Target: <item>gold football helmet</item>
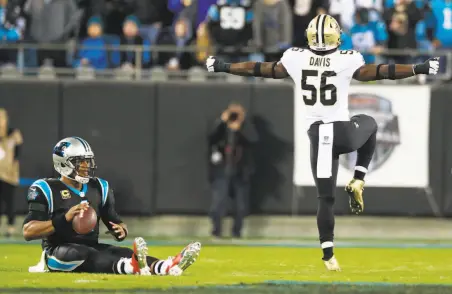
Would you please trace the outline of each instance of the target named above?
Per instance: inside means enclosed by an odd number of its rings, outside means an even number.
[[[309,47],[313,50],[318,51],[326,51],[338,48],[341,43],[341,29],[338,23],[331,15],[321,14],[312,19],[308,26],[306,31],[306,35],[308,42]]]

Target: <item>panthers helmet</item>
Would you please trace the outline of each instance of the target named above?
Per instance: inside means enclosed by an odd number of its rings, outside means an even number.
[[[306,33],[308,44],[311,49],[315,51],[327,51],[335,49],[339,47],[341,43],[341,29],[338,23],[331,15],[321,14],[312,19],[307,28]]]
[[[94,172],[96,168],[94,154],[88,142],[78,137],[68,137],[58,142],[53,149],[53,161],[55,170],[61,175],[76,181],[80,183],[85,184],[89,182],[90,178],[94,177]],[[82,162],[86,162],[87,166],[81,167]]]

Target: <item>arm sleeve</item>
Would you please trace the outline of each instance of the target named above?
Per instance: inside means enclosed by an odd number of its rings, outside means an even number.
[[[39,188],[35,186],[31,186],[28,190],[27,196],[28,206],[28,213],[26,216],[23,224],[25,225],[27,223],[34,220],[39,221],[45,221],[50,220],[49,214],[48,203],[44,194]]]
[[[100,215],[103,222],[110,232],[112,229],[112,225],[111,227],[110,221],[116,224],[118,224],[122,223],[122,221],[119,216],[115,209],[115,204],[114,193],[112,189],[109,189],[107,196],[107,197],[100,212]]]

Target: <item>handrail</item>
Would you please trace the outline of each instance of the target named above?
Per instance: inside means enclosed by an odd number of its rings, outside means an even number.
[[[142,53],[146,50],[146,46],[136,45],[107,45],[103,47],[93,46],[83,46],[79,43],[71,42],[57,44],[41,43],[32,43],[23,42],[19,43],[0,43],[0,50],[13,49],[18,50],[19,55],[23,55],[25,50],[31,49],[40,50],[38,49],[51,50],[69,50],[75,53],[77,50],[84,49],[91,50],[102,49],[110,51],[135,51],[135,56],[136,60],[135,64],[134,73],[136,79],[140,79],[142,75]],[[450,80],[452,77],[452,50],[438,50],[434,51],[413,49],[384,49],[381,53],[375,56],[407,56],[411,57],[442,56],[446,56],[447,64],[445,73],[437,76],[438,79],[445,80]],[[174,45],[152,45],[148,46],[150,53],[159,52],[176,53],[189,52],[193,53],[201,51],[216,52],[221,48],[217,47],[210,47],[190,45],[180,48]],[[261,53],[254,47],[240,48],[240,52],[244,54]],[[237,52],[237,48],[231,47],[224,47],[220,50],[225,53],[232,53]],[[273,53],[278,52],[278,50],[267,50],[266,53]],[[28,70],[20,66],[19,67],[20,72],[25,72]],[[371,54],[371,52],[361,52]],[[74,72],[74,68],[69,70]]]

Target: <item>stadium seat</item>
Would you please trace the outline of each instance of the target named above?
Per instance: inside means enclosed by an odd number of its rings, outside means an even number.
[[[50,65],[42,65],[44,66],[40,67],[38,75],[38,78],[42,80],[55,79],[56,77],[56,72],[54,67]]]
[[[85,66],[78,68],[76,71],[76,79],[81,80],[91,80],[95,79],[95,69],[89,66]]]
[[[134,69],[132,68],[119,68],[114,70],[114,78],[117,80],[133,80],[134,78]]]
[[[228,75],[230,74],[226,75],[226,80],[227,82],[236,83],[241,83],[245,81],[245,77],[233,75]]]
[[[155,67],[150,70],[150,79],[153,81],[167,81],[168,79],[168,74],[164,68],[160,67]]]
[[[188,70],[188,81],[195,82],[205,82],[207,78],[206,73],[206,72],[203,68],[199,67],[194,67]]]
[[[13,79],[20,78],[22,75],[18,70],[14,64],[7,64],[1,67],[1,77],[5,79]]]

